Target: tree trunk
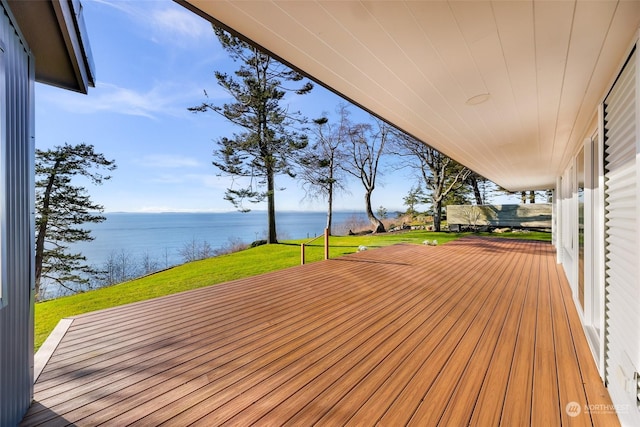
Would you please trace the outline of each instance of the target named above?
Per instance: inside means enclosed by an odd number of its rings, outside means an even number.
[[[441,231],[441,218],[442,204],[442,200],[438,200],[435,204],[435,207],[433,215],[433,223],[434,231],[439,232]]]
[[[51,193],[52,192],[57,170],[60,164],[60,160],[57,160],[53,168],[53,172],[49,177],[43,196],[43,201],[42,212],[40,212],[41,220],[37,232],[35,247],[35,280],[35,297],[37,301],[39,299],[42,271],[42,266],[44,258],[44,247],[48,222]]]
[[[333,192],[333,184],[329,184],[328,191],[328,205],[327,218],[326,229],[328,230],[328,234],[332,236],[332,214]]]
[[[44,247],[46,228],[46,220],[43,219],[38,228],[36,241],[35,254],[35,297],[38,301],[41,282],[42,268],[44,251]]]
[[[382,233],[386,231],[384,225],[380,220],[376,218],[373,212],[371,205],[371,191],[365,191],[365,198],[366,210],[367,216],[373,227],[373,233]]]
[[[483,205],[483,199],[478,184],[478,182],[474,174],[472,174],[469,179],[473,189],[475,200],[477,205]]]
[[[276,219],[275,214],[275,184],[274,175],[273,171],[268,171],[267,176],[267,198],[268,208],[267,206],[268,214],[268,225],[267,244],[277,243]]]

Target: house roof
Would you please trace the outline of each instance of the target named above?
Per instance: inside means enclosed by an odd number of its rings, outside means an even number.
[[[82,13],[82,6],[79,0],[52,0],[38,1],[6,0],[27,43],[35,58],[35,78],[39,82],[87,94],[88,87],[94,86],[94,68]]]
[[[550,188],[593,126],[598,106],[629,52],[640,23],[640,2],[634,1],[361,1],[242,1],[175,0],[197,13],[245,37],[334,91],[499,184],[513,190]]]

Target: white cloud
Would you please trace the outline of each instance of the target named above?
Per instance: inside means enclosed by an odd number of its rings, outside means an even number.
[[[129,115],[135,115],[149,117],[155,117],[156,114],[167,112],[169,97],[165,94],[161,94],[159,88],[153,88],[146,93],[138,92],[134,90],[104,83],[97,83],[95,96],[87,98],[89,106],[85,106],[82,111],[90,111],[93,107],[93,111],[111,111],[118,112]]]
[[[211,39],[215,37],[210,23],[183,7],[171,2],[143,1],[131,2],[97,0],[96,2],[120,11],[129,17],[134,23],[136,27],[141,29],[146,37],[157,43],[185,46],[197,39],[207,38]]]
[[[151,20],[153,27],[157,32],[154,37],[163,40],[167,39],[175,41],[188,39],[189,40],[204,38],[212,38],[214,37],[212,28],[210,24],[186,9],[173,9],[165,8],[163,9],[156,9],[151,11]]]
[[[39,87],[39,99],[44,100],[70,112],[88,114],[106,112],[145,117],[155,119],[161,116],[186,117],[192,114],[187,111],[187,106],[194,104],[194,100],[202,99],[202,89],[194,86],[190,88],[181,86],[180,82],[172,83],[159,83],[144,92],[112,84],[98,82],[95,88],[90,91],[88,95],[82,95],[67,91],[62,91],[44,86]]]
[[[227,177],[222,177],[217,175],[211,174],[188,174],[184,177],[192,182],[199,184],[205,188],[216,189],[225,189],[229,187],[231,178]]]
[[[176,168],[196,168],[202,166],[201,162],[194,158],[185,156],[166,154],[155,154],[146,156],[141,160],[141,164],[146,167],[169,169]]]
[[[212,174],[176,173],[162,173],[148,178],[148,182],[169,185],[177,184],[187,187],[192,190],[200,188],[206,189],[225,190],[230,186],[230,178],[226,177],[222,177]]]
[[[159,174],[148,179],[147,182],[161,184],[166,184],[170,185],[177,184],[184,184],[186,181],[183,175],[179,174]]]

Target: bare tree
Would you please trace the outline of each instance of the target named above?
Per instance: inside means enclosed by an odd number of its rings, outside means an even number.
[[[405,165],[412,168],[418,172],[421,181],[424,182],[433,206],[434,230],[441,231],[441,216],[443,201],[447,195],[460,189],[472,172],[450,158],[424,143],[404,133],[399,133],[395,140],[395,153],[410,160]]]
[[[95,276],[100,283],[100,286],[109,286],[127,281],[139,276],[137,266],[133,256],[127,251],[123,249],[119,251],[111,251],[106,261],[105,261],[101,272]]]
[[[327,201],[327,217],[326,228],[331,235],[332,233],[333,201],[336,192],[347,192],[344,180],[344,171],[341,167],[345,160],[344,145],[348,140],[348,121],[349,111],[344,103],[337,108],[338,120],[336,124],[330,123],[329,119],[325,117],[315,120],[315,142],[309,145],[307,151],[300,161],[301,168],[298,177],[302,182],[302,186],[305,191],[305,198],[314,199],[322,199]]]
[[[184,262],[190,262],[205,259],[214,256],[215,254],[210,244],[206,241],[198,241],[195,237],[190,241],[185,243],[179,251],[180,256],[183,258]]]
[[[150,274],[155,272],[160,269],[158,260],[150,254],[149,251],[145,251],[142,255],[140,259],[141,267],[142,274]]]
[[[365,209],[368,218],[373,227],[373,232],[386,232],[383,224],[375,215],[372,209],[371,202],[372,193],[375,189],[377,177],[380,172],[380,160],[385,152],[385,145],[395,134],[389,125],[378,119],[373,119],[373,123],[362,123],[349,126],[348,141],[345,148],[347,155],[344,166],[344,170],[360,180],[365,190]]]
[[[235,253],[247,249],[250,245],[243,242],[240,238],[236,237],[229,237],[226,243],[222,245],[218,248],[213,251],[213,256],[218,256]]]

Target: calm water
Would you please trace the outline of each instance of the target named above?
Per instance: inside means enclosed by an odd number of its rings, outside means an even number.
[[[234,212],[224,213],[107,213],[105,222],[89,225],[95,240],[74,245],[71,250],[82,252],[87,258],[89,264],[100,266],[106,262],[111,255],[124,252],[130,257],[138,259],[145,255],[156,260],[164,267],[178,264],[183,262],[180,251],[188,242],[207,242],[213,250],[229,245],[230,239],[239,239],[246,244],[265,237],[267,228],[267,212],[252,211],[247,213]],[[276,216],[278,239],[290,239],[311,238],[322,234],[326,223],[326,212],[279,212]],[[339,225],[349,221],[354,217],[364,221],[367,215],[360,212],[336,212],[333,217],[334,231],[338,231]]]

